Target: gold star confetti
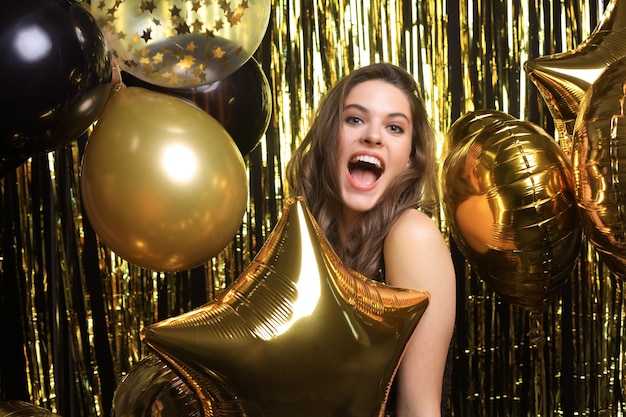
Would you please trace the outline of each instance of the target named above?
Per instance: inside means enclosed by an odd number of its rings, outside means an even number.
[[[224,0],[220,0],[219,3],[218,3],[224,12],[225,13],[229,12],[231,10],[229,1]]]
[[[180,17],[181,8],[180,10],[175,4],[170,10],[169,8],[172,17],[176,16]]]
[[[203,23],[199,20],[197,18],[193,24],[192,23],[193,32],[198,33],[200,33],[202,30]]]
[[[186,34],[190,33],[189,28],[189,27],[185,22],[181,22],[176,28],[177,34],[180,35]]]
[[[151,1],[144,1],[142,4],[143,8],[149,12],[152,13],[156,8],[156,6],[153,0],[149,0]]]
[[[191,55],[185,55],[183,59],[180,61],[178,65],[182,68],[190,68],[194,65],[195,61],[194,57]]]
[[[192,41],[190,41],[185,48],[188,51],[193,53],[193,51],[197,48],[196,44]]]
[[[180,83],[180,79],[176,74],[172,74],[170,78],[169,76],[170,83],[174,85],[178,85]]]
[[[182,59],[183,53],[182,48],[179,47],[171,51],[171,55],[178,58],[178,59]]]
[[[220,47],[216,47],[213,51],[213,55],[214,57],[219,59],[223,57],[225,55],[225,51]]]
[[[239,23],[240,23],[244,13],[244,9],[241,6],[237,8],[237,9],[233,15],[232,19],[230,21],[231,25],[233,25],[233,26]]]
[[[151,39],[151,30],[152,29],[148,28],[147,29],[143,31],[143,36],[142,34],[141,39],[142,37],[147,44],[150,39]]]

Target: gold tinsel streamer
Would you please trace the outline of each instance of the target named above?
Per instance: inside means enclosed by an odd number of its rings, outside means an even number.
[[[0,182],[2,217],[14,216],[13,222],[4,220],[0,234],[5,244],[0,255],[0,280],[15,279],[19,296],[11,320],[18,321],[23,339],[24,375],[30,402],[57,412],[85,416],[108,414],[113,387],[146,353],[138,338],[140,329],[160,319],[189,310],[201,301],[192,295],[202,289],[200,299],[210,300],[242,272],[280,216],[285,195],[282,175],[292,149],[302,139],[321,95],[338,79],[352,69],[376,61],[394,62],[408,69],[420,83],[440,144],[444,133],[459,115],[480,108],[499,110],[554,130],[548,111],[521,68],[527,59],[573,49],[592,31],[604,9],[604,2],[564,0],[490,2],[485,0],[450,2],[442,0],[413,2],[398,0],[343,1],[275,0],[268,33],[257,54],[273,87],[273,120],[259,147],[246,158],[251,183],[250,206],[239,233],[223,252],[206,265],[179,273],[155,273],[130,265],[103,246],[83,222],[78,183],[80,143],[32,159]],[[561,297],[546,313],[530,320],[525,312],[500,300],[472,271],[450,241],[458,268],[459,293],[451,404],[456,416],[539,416],[550,415],[611,416],[624,415],[623,328],[624,307],[622,283],[609,273],[588,245]],[[527,334],[538,329],[545,331],[545,346],[534,345]]]

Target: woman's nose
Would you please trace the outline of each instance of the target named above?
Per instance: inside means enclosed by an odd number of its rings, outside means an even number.
[[[366,143],[372,145],[378,145],[382,144],[382,135],[379,128],[373,126],[368,128],[368,129],[365,133],[362,140]]]

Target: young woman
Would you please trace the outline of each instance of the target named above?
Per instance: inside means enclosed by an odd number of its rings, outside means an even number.
[[[429,305],[410,340],[396,376],[396,398],[389,401],[388,407],[395,408],[396,417],[432,417],[441,415],[443,377],[455,320],[455,276],[449,250],[437,226],[428,214],[436,202],[436,175],[433,133],[415,81],[409,73],[394,65],[381,63],[370,65],[354,71],[337,83],[322,100],[310,129],[287,166],[287,179],[293,195],[301,195],[327,237],[347,267],[392,286],[417,289],[431,293]]]

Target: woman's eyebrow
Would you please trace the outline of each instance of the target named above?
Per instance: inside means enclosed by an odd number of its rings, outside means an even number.
[[[344,112],[349,109],[354,108],[366,113],[369,113],[369,110],[365,107],[359,104],[353,103],[355,104],[348,104],[344,106]],[[397,112],[395,113],[391,113],[386,116],[389,117],[401,117],[405,119],[410,122],[410,120],[408,116],[401,112]]]

